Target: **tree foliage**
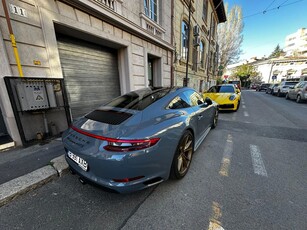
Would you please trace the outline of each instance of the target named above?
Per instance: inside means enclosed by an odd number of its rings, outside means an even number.
[[[243,33],[242,35],[244,25],[242,19],[242,11],[241,7],[234,5],[228,13],[228,4],[225,4],[225,8],[227,16],[227,21],[224,23],[218,25],[218,33],[219,55],[219,60],[220,66],[226,67],[228,65],[237,62],[242,52],[240,48],[242,44],[243,40]]]
[[[242,86],[245,86],[251,82],[255,83],[256,82],[261,82],[261,78],[262,79],[259,75],[259,72],[257,72],[254,66],[249,64],[245,64],[238,66],[232,74],[233,77],[238,77],[240,80],[242,84]]]
[[[275,48],[273,52],[270,54],[269,58],[272,58],[279,57],[285,52],[280,48],[279,43]]]

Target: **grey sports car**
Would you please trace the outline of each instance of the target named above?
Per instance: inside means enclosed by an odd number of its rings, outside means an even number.
[[[149,187],[171,178],[180,179],[184,177],[189,169],[193,153],[200,145],[211,129],[216,127],[218,119],[218,105],[208,98],[203,99],[201,95],[192,88],[184,87],[157,87],[155,88],[146,88],[134,91],[119,97],[89,113],[75,122],[63,135],[63,141],[66,152],[66,159],[70,167],[71,172],[78,174],[81,182],[90,182],[120,193],[131,192]]]

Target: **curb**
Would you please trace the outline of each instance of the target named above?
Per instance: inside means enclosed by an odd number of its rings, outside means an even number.
[[[68,164],[66,163],[65,156],[63,155],[52,160],[51,161],[51,165],[48,165],[41,168],[25,175],[14,179],[5,183],[0,185],[0,207],[15,199],[17,197],[28,192],[36,189],[51,181],[52,180],[62,176],[68,171]]]

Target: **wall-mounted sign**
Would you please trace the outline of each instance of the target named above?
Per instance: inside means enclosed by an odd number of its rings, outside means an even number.
[[[24,17],[27,17],[27,13],[25,9],[15,5],[11,4],[9,4],[10,8],[10,12],[17,15]]]
[[[41,62],[38,60],[33,60],[34,65],[41,65]]]

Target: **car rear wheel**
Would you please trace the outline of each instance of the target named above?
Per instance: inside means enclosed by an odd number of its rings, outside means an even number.
[[[278,91],[277,94],[278,97],[281,97],[280,91]]]
[[[194,139],[192,133],[189,131],[185,131],[179,142],[172,164],[171,168],[170,177],[172,179],[180,179],[184,177],[188,171],[192,158],[192,157],[194,150]]]
[[[296,101],[297,103],[301,103],[302,99],[301,101],[301,96],[299,95],[297,95]]]
[[[213,118],[213,121],[211,127],[213,129],[217,126],[218,118],[218,109],[216,109],[215,114]]]

